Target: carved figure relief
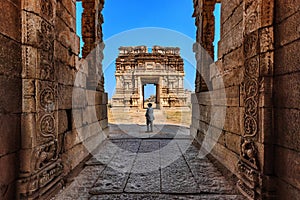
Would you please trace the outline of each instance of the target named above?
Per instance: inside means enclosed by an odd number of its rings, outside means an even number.
[[[54,161],[57,159],[57,140],[54,140],[46,144],[40,146],[36,148],[34,155],[35,163],[35,170],[38,170],[42,168],[49,163],[49,162]]]
[[[257,150],[253,141],[246,139],[242,141],[241,150],[241,154],[243,158],[251,163],[253,167],[257,169],[258,165],[257,160]]]

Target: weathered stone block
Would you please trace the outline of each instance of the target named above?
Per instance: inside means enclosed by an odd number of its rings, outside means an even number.
[[[262,77],[260,83],[260,88],[261,86],[259,97],[259,107],[264,108],[271,108],[273,106],[272,97],[273,81],[271,77]]]
[[[81,71],[77,71],[76,75],[75,76],[74,86],[77,87],[86,88],[86,84],[87,78],[86,74],[82,73]]]
[[[105,117],[103,117],[103,113],[104,113],[101,105],[97,105],[99,106],[95,106],[97,118],[99,122],[101,120]]]
[[[289,184],[286,183],[286,182],[279,178],[277,178],[276,181],[277,191],[277,199],[293,199],[300,196],[300,189],[298,189]]]
[[[84,145],[80,144],[73,147],[73,148],[67,151],[63,154],[62,153],[62,157],[64,168],[64,173],[67,173],[74,169],[81,161],[87,157],[89,152],[86,149]]]
[[[278,146],[275,150],[275,175],[290,184],[299,189],[300,189],[300,172],[299,174],[300,168],[300,163],[299,165],[300,156],[299,152],[279,147]]]
[[[199,112],[198,110],[199,114],[199,120],[204,121],[209,123],[210,121],[211,115],[211,111],[210,106],[203,105],[199,105]]]
[[[64,151],[67,151],[74,147],[74,146],[79,144],[83,141],[82,140],[78,134],[78,133],[77,129],[74,129],[74,130],[66,132],[64,135],[65,135],[63,147],[64,147]]]
[[[19,77],[21,76],[22,68],[21,61],[22,59],[21,46],[20,44],[1,35],[0,36],[0,44],[4,44],[0,46],[0,74],[2,75]]]
[[[93,105],[94,106],[89,106],[85,107],[83,114],[83,123],[86,124],[90,124],[94,122],[98,121],[97,115],[96,112],[97,107]]]
[[[22,93],[23,93],[22,107],[22,111],[28,113],[32,113],[36,112],[36,102],[35,93],[36,89],[35,84],[35,80],[33,79],[23,79],[22,81],[23,89]]]
[[[300,60],[300,56],[298,56],[299,51],[300,47],[300,40],[298,40],[281,48],[276,50],[275,53],[274,60],[275,58],[275,63],[274,72],[276,75],[300,71],[300,64],[299,66]]]
[[[297,12],[299,12],[300,6],[300,0],[277,0],[279,1],[275,1],[276,13],[276,22],[278,23],[282,21],[293,14]]]
[[[22,109],[22,83],[21,79],[17,78],[13,78],[2,76],[0,76],[0,84],[1,86],[5,86],[5,91],[4,89],[0,90],[0,113],[20,113]]]
[[[274,20],[274,11],[275,13],[274,5],[275,5],[274,1],[270,0],[266,0],[268,1],[261,1],[260,12],[259,10],[260,22],[260,27],[264,27],[271,26],[273,24]]]
[[[103,97],[102,99],[102,103],[103,105],[107,105],[108,103],[108,93],[102,93]]]
[[[71,16],[75,19],[76,17],[76,2],[68,0],[60,0],[65,8],[66,9],[67,9]]]
[[[244,5],[241,3],[244,1],[240,0],[223,0],[222,2],[221,19],[221,24],[222,24],[226,21],[227,21],[230,16],[234,13],[235,9],[237,9],[240,5]]]
[[[53,0],[45,1],[27,0],[29,1],[22,1],[22,9],[28,12],[34,13],[40,16],[41,16],[48,21],[48,23],[54,22],[53,21],[54,16],[55,18],[56,6],[56,1]]]
[[[77,55],[78,53],[77,40],[77,36],[75,32],[71,31],[69,27],[59,18],[56,18],[55,23],[56,37],[59,42],[66,48],[68,49],[69,56],[73,53]]]
[[[227,132],[225,133],[226,147],[237,154],[241,153],[240,152],[241,140],[241,136],[239,135],[234,134]]]
[[[259,59],[259,72],[260,76],[272,76],[274,71],[274,52],[266,52],[268,53],[261,54]]]
[[[233,87],[229,87],[225,89],[226,95],[226,101],[227,99],[226,105],[229,106],[233,107],[237,107],[239,106],[240,92],[240,87],[238,86],[231,86]]]
[[[218,55],[225,55],[241,46],[243,41],[243,23],[241,22],[233,28],[231,30],[225,37],[220,40],[219,45],[218,51]]]
[[[227,13],[223,14],[222,14],[223,12],[221,12],[221,16],[222,25],[221,32],[221,37],[223,37],[230,32],[230,30],[241,22],[242,22],[243,18],[243,4],[239,2],[242,2],[238,0],[234,1],[233,0],[230,4],[228,1],[227,5],[223,6],[224,5],[222,1],[222,8],[227,10],[228,9],[235,9],[231,11],[234,13],[229,13],[230,14],[229,16],[228,13]],[[227,6],[231,4],[236,4],[237,7],[234,8],[230,7],[230,8]],[[226,17],[228,15],[228,17],[225,22],[224,20],[226,20],[222,18],[223,17]],[[225,12],[227,11],[223,11]]]
[[[21,119],[20,115],[2,115],[1,113],[0,118],[0,128],[1,138],[0,153],[0,157],[9,153],[16,152],[19,148],[20,150],[21,138],[21,134],[20,136],[21,128]]]
[[[222,61],[222,66],[224,71],[232,70],[238,68],[242,67],[244,63],[242,57],[243,59],[243,49],[244,48],[240,47],[239,48],[224,56],[223,60]]]
[[[10,183],[0,183],[0,198],[3,200],[7,200],[16,199],[16,183],[14,182]]]
[[[84,123],[83,116],[84,112],[84,108],[80,109],[73,108],[72,111],[72,129],[79,128],[80,128],[84,125],[87,125]]]
[[[285,76],[279,76],[274,78],[274,104],[276,107],[287,108],[295,108],[299,109],[300,107],[300,86],[299,82],[300,78],[300,74],[298,71],[298,73],[283,75]]]
[[[25,78],[30,79],[37,78],[37,68],[41,67],[40,66],[40,60],[39,58],[40,56],[37,49],[30,46],[27,46],[23,45],[22,48],[22,66],[23,68],[22,73],[22,77]]]
[[[81,58],[80,58],[76,56],[75,58],[76,64],[76,69],[81,72],[87,75],[88,75],[88,63],[85,59]]]
[[[95,105],[97,105],[106,104],[104,103],[105,101],[105,94],[101,92],[97,91],[95,93]]]
[[[231,172],[236,174],[237,172],[237,170],[236,169],[239,158],[239,154],[237,154],[220,144],[218,142],[214,147],[211,153],[217,160],[226,166],[227,169],[231,171]]]
[[[74,85],[75,81],[75,77],[76,73],[74,68],[70,68],[72,67],[66,65],[59,62],[56,62],[55,65],[56,70],[54,70],[58,73],[55,73],[57,82],[63,85],[70,85],[70,86]]]
[[[58,17],[62,20],[63,20],[64,23],[68,25],[67,26],[71,29],[71,31],[75,32],[76,28],[76,22],[75,18],[71,15],[70,14],[67,10],[62,4],[61,1],[58,1],[57,4],[57,8],[56,13]]]
[[[265,144],[258,142],[256,143],[255,143],[258,153],[257,152],[257,157],[258,165],[261,170],[264,174],[265,175],[272,175],[274,172],[274,165],[275,167],[273,160],[274,162],[274,145],[272,144]]]
[[[68,86],[60,85],[59,83],[58,88],[58,108],[61,109],[71,109],[72,107],[72,98],[73,88],[72,86]],[[84,96],[81,97],[77,95],[76,97],[79,98],[84,98]],[[77,101],[76,99],[75,101]]]
[[[212,80],[212,84],[215,89],[219,89],[225,86],[227,88],[233,86],[237,86],[241,84],[244,78],[244,68],[242,67],[238,67],[240,68],[235,68],[231,70],[221,72],[221,76],[218,78],[213,78]],[[220,85],[220,81],[223,81],[222,85],[221,83]]]
[[[240,108],[238,107],[227,107],[226,114],[226,118],[224,125],[224,130],[228,131],[232,133],[234,133],[238,135],[241,135],[240,122]]]
[[[18,176],[18,168],[15,166],[18,166],[18,157],[17,153],[11,153],[13,154],[9,154],[0,158],[0,169],[1,173],[0,180],[0,184],[9,184],[16,180],[16,179]]]
[[[35,136],[36,130],[36,114],[30,113],[23,113],[21,117],[22,123],[21,145],[23,149],[33,148]]]
[[[54,52],[55,59],[66,65],[70,66],[75,68],[75,55],[71,53],[72,50],[70,48],[63,45],[60,42],[56,41],[54,43],[55,54]]]
[[[53,53],[54,31],[54,27],[50,24],[44,20],[45,19],[41,17],[29,12],[23,11],[22,14],[22,43],[26,45],[32,46],[36,48],[39,48],[47,52],[44,53],[48,53],[52,54]]]
[[[86,90],[82,89],[83,88],[78,88],[74,87],[73,90],[73,108],[83,108],[88,105],[87,104]]]
[[[93,90],[85,90],[86,94],[87,102],[88,105],[100,105],[95,103],[97,102],[95,101],[100,101],[97,99],[101,98],[99,97],[99,93],[97,91]],[[96,97],[97,95],[98,97],[98,98]]]
[[[281,146],[283,146],[287,148],[293,149],[297,151],[300,151],[300,140],[299,136],[300,122],[299,123],[300,117],[300,111],[296,109],[275,109],[275,121],[274,121],[276,136],[276,143]]]
[[[64,133],[64,132],[68,130],[68,127],[71,125],[67,124],[70,122],[68,122],[68,118],[67,114],[65,110],[62,110],[58,111],[58,134]]]
[[[271,50],[274,50],[274,31],[273,27],[270,27],[261,29],[260,28],[259,35],[260,49],[260,53],[264,53]]]
[[[100,121],[100,126],[103,130],[104,129],[108,128],[108,119],[107,118]],[[103,139],[105,139],[104,137]],[[103,136],[104,136],[104,135],[103,134]],[[105,137],[106,137],[106,136],[105,135]]]
[[[275,134],[274,136],[274,131],[272,130],[273,120],[273,112],[272,108],[260,108],[259,111],[260,120],[258,125],[260,132],[258,141],[264,144],[271,144],[274,140]]]
[[[210,92],[202,92],[200,93],[196,93],[195,95],[197,96],[198,104],[209,105],[211,104],[210,96]]]
[[[198,121],[199,123],[199,131],[204,134],[206,134],[209,127],[209,124],[206,122],[202,121]]]
[[[17,41],[20,41],[21,39],[21,28],[20,11],[20,7],[7,0],[1,1],[0,8],[3,12],[0,13],[0,19],[1,23],[0,28],[0,32],[5,35]]]

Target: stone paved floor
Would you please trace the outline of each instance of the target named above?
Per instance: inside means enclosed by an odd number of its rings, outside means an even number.
[[[89,199],[93,200],[100,199],[211,199],[244,199],[242,196],[238,195],[234,187],[220,173],[207,158],[197,158],[199,152],[197,148],[191,144],[188,128],[172,125],[156,125],[155,132],[150,134],[144,132],[145,127],[139,126],[139,129],[132,125],[112,125],[110,128],[110,139],[105,141],[95,152],[93,158],[86,162],[85,167],[81,173],[75,178],[73,182],[52,199]]]

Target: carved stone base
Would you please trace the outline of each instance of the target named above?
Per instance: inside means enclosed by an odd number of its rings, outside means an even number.
[[[18,194],[21,195],[16,198],[21,199],[38,199],[42,196],[46,195],[47,197],[46,193],[49,193],[49,191],[53,191],[55,187],[59,187],[62,183],[61,176],[63,169],[63,167],[61,163],[61,160],[59,160],[45,168],[32,176],[21,179],[18,182],[18,190],[19,188]]]
[[[250,165],[244,162],[245,161],[240,160],[238,164],[239,181],[237,182],[237,186],[241,193],[247,197],[249,199],[258,199],[261,195],[260,196],[261,192],[259,189],[260,187],[260,176],[259,172],[255,169],[249,166]]]

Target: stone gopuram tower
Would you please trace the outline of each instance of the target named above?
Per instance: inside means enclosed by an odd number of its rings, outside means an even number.
[[[147,84],[154,84],[156,87],[156,108],[169,107],[187,107],[187,96],[184,90],[184,62],[180,55],[180,49],[176,47],[167,47],[153,46],[152,52],[148,52],[148,48],[145,46],[138,46],[134,47],[119,47],[119,55],[116,61],[116,70],[115,74],[116,80],[116,90],[114,95],[112,98],[112,107],[115,108],[119,107],[144,108],[144,86]]]

